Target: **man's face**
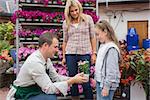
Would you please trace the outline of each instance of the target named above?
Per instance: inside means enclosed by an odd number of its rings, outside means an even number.
[[[51,58],[55,57],[54,56],[58,51],[58,47],[59,43],[58,45],[58,39],[54,38],[53,39],[52,43],[48,48],[48,56]]]
[[[77,19],[79,16],[79,7],[77,6],[71,6],[70,9],[70,14],[73,19]]]

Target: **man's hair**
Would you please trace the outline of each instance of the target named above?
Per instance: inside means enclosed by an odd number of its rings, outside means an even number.
[[[44,43],[48,43],[46,44],[51,45],[53,40],[53,38],[57,38],[57,36],[55,34],[48,31],[45,32],[44,31],[42,35],[40,35],[39,40],[39,47],[41,47]]]

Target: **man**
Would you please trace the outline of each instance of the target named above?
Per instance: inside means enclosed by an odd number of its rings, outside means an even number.
[[[55,94],[60,91],[63,95],[67,95],[67,90],[69,85],[71,85],[75,83],[80,83],[87,82],[88,79],[84,78],[86,77],[82,77],[84,73],[80,73],[73,77],[69,77],[60,75],[59,76],[57,72],[56,74],[55,68],[54,68],[50,59],[50,58],[54,57],[54,55],[58,50],[58,40],[53,34],[49,32],[44,32],[39,38],[39,49],[29,56],[21,68],[16,80],[14,82],[12,87],[7,96],[7,100],[12,100],[12,98],[20,99],[37,100],[55,100],[57,99]]]

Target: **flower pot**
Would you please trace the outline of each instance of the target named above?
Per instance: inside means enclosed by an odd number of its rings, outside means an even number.
[[[25,20],[31,22],[33,20],[29,18]]]
[[[39,40],[39,38],[38,37],[34,37],[33,40]]]
[[[43,19],[40,19],[40,22],[43,22]]]
[[[130,90],[131,88],[130,93],[130,100],[146,100],[146,94],[142,85],[140,82],[131,81],[131,83]]]
[[[26,0],[27,3],[31,3],[32,0]]]
[[[24,22],[25,20],[25,18],[19,18],[19,21]]]
[[[90,5],[88,3],[84,3],[84,6],[88,7]]]
[[[39,22],[39,19],[33,19],[34,22]]]
[[[39,3],[38,0],[33,0],[33,3]]]
[[[88,80],[86,81],[89,81],[89,74],[84,74],[84,78],[85,76]]]
[[[53,4],[57,4],[57,1],[53,1]]]
[[[52,1],[50,1],[52,0],[48,1],[48,4],[52,4]]]
[[[19,0],[19,2],[25,2],[25,0]]]

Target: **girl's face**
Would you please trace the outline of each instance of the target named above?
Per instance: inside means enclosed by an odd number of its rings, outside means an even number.
[[[70,9],[70,14],[73,19],[77,19],[79,16],[79,7],[77,6],[71,6]]]
[[[95,28],[96,36],[97,40],[101,43],[104,43],[105,42],[107,33],[101,30],[102,29]]]

